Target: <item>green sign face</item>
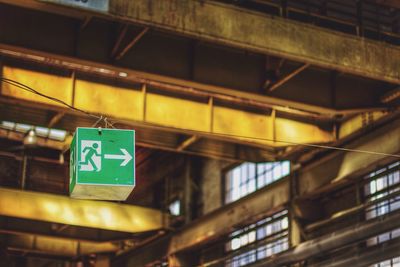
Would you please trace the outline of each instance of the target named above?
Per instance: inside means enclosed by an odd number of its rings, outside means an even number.
[[[133,189],[135,185],[135,166],[134,162],[135,148],[135,132],[131,130],[103,129],[93,128],[77,128],[71,146],[70,179],[70,193],[71,197],[94,199],[125,200]]]

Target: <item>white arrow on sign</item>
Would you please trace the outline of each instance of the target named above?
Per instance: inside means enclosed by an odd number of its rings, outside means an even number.
[[[120,148],[120,149],[123,154],[105,154],[104,157],[106,159],[116,159],[123,160],[120,166],[125,166],[132,160],[132,156],[130,155],[126,149]]]

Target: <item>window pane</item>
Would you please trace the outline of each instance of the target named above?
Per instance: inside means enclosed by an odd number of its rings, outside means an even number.
[[[290,170],[290,161],[281,161],[283,162],[265,163],[251,163],[247,162],[240,165],[232,169],[226,173],[225,180],[225,199],[226,203],[229,203],[247,195],[289,174]]]
[[[368,207],[365,212],[365,216],[366,220],[378,217],[389,213],[400,208],[400,197],[396,196],[391,197],[389,196],[400,190],[399,168],[400,166],[398,161],[369,174],[365,178],[367,182],[364,188],[364,191],[366,202],[373,202],[373,204]],[[400,234],[400,228],[381,234],[368,240],[367,241],[367,246],[375,245],[390,240],[399,236]],[[372,266],[384,266],[385,263],[380,263]]]
[[[380,262],[372,265],[369,267],[400,267],[400,256],[395,258],[383,261]]]
[[[288,212],[285,210],[266,218],[262,219],[255,223],[235,231],[230,235],[231,239],[227,242],[225,247],[228,253],[231,252],[235,254],[232,257],[226,260],[225,266],[244,266],[277,253],[279,253],[289,248],[289,242],[288,235],[289,237],[288,224]],[[254,243],[259,244],[254,248]]]

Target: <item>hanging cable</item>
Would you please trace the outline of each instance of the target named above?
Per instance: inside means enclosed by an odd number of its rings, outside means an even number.
[[[300,146],[333,150],[351,152],[362,153],[374,155],[395,157],[400,159],[400,155],[373,151],[356,149],[337,147],[325,145],[321,145],[308,143],[300,143],[292,141],[282,140],[277,140],[266,138],[252,137],[248,137],[239,135],[231,134],[226,134],[213,133],[214,135],[224,137],[230,137],[241,138],[251,140],[256,140],[287,144],[290,145],[296,145]],[[78,108],[72,106],[65,102],[61,100],[44,94],[26,85],[11,79],[0,77],[0,80],[5,83],[9,84],[21,89],[38,95],[61,104],[75,111],[77,111],[97,119],[95,126],[103,120],[107,129],[108,125],[115,129],[114,125],[118,123],[125,124],[117,120],[110,121],[107,117],[99,116]],[[210,134],[207,131],[193,130],[193,132],[206,134]],[[158,126],[158,125],[146,122],[140,122],[144,124],[151,126]],[[181,129],[174,127],[170,126],[170,128],[180,131]]]
[[[2,77],[0,77],[1,81],[5,83],[9,84],[21,89],[38,95],[53,101],[61,104],[75,111],[77,111],[85,114],[94,118],[100,119],[101,117],[99,116],[86,111],[75,107],[71,105],[70,105],[62,100],[46,95],[28,86],[17,81]]]
[[[332,146],[315,144],[307,143],[302,143],[291,141],[272,139],[268,138],[254,137],[248,137],[239,135],[223,133],[224,134],[218,133],[213,133],[213,135],[221,137],[228,137],[241,138],[249,140],[258,140],[291,145],[295,145],[307,147],[318,148],[324,149],[341,151],[350,152],[362,153],[374,155],[387,156],[393,157],[400,158],[400,155],[396,154],[387,153],[365,150],[355,149],[338,147]],[[193,130],[193,132],[206,134],[210,133],[206,131],[197,130]],[[159,126],[154,124],[146,122],[140,122],[144,124],[151,126]],[[168,127],[180,132],[181,129],[171,126]],[[113,125],[117,123],[124,123],[114,120]]]
[[[101,117],[92,125],[91,124],[91,128],[93,128],[97,126],[101,121],[102,119],[103,121],[103,116],[99,116]]]

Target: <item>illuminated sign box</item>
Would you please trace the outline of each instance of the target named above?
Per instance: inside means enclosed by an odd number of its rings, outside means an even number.
[[[72,141],[70,149],[70,184],[69,188],[70,196],[74,198],[89,199],[116,200],[126,200],[132,191],[135,185],[135,131],[131,130],[108,129],[92,128],[82,128],[77,128]]]

